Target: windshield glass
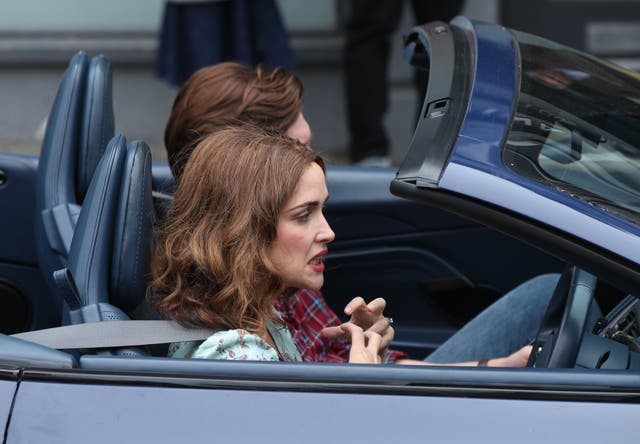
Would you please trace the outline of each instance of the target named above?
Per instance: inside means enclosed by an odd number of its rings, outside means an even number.
[[[537,180],[640,225],[640,76],[636,73],[604,62],[574,50],[524,33],[514,32],[518,40],[521,57],[521,86],[516,111],[503,151],[503,162],[518,174]]]

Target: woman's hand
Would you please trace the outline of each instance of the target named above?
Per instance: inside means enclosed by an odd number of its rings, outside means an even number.
[[[380,359],[384,362],[387,350],[394,337],[394,330],[391,326],[391,322],[389,318],[384,317],[383,312],[386,306],[386,301],[382,298],[376,298],[367,305],[362,297],[356,297],[350,301],[344,309],[344,313],[351,316],[349,323],[358,326],[366,332],[369,331],[381,335]],[[330,339],[342,338],[346,336],[346,332],[342,328],[343,325],[332,327],[327,327],[322,330],[322,335]]]
[[[349,356],[349,363],[364,364],[380,364],[382,361],[380,357],[380,350],[382,338],[379,334],[371,331],[365,331],[360,327],[351,323],[343,323],[340,327],[351,340],[351,346]]]

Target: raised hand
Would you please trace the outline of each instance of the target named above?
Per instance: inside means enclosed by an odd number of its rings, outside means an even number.
[[[366,332],[372,332],[381,336],[380,357],[383,362],[387,349],[392,341],[394,336],[394,331],[391,325],[391,319],[384,317],[383,312],[386,306],[386,301],[382,298],[377,298],[367,304],[362,297],[356,297],[350,301],[344,309],[344,313],[351,316],[349,323],[357,326]],[[342,328],[343,324],[339,326],[329,327],[322,330],[323,336],[332,339],[343,338],[347,335],[346,331]]]
[[[380,364],[382,361],[380,355],[380,350],[382,339],[380,335],[371,331],[364,331],[358,326],[348,322],[340,326],[346,336],[350,338],[351,344],[349,359],[349,363],[366,364]]]

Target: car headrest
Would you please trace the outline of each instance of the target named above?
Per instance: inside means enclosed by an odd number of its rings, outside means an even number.
[[[38,264],[51,291],[53,304],[58,313],[63,311],[62,297],[58,297],[52,273],[65,265],[76,219],[79,209],[76,201],[75,186],[75,147],[77,143],[77,133],[74,129],[79,125],[79,117],[84,91],[86,74],[89,60],[85,53],[79,52],[70,61],[61,81],[49,116],[39,159],[36,183],[36,213],[34,217],[34,224],[36,247],[38,255]]]
[[[115,226],[111,270],[110,303],[128,312],[138,306],[144,298],[149,280],[150,258],[151,257],[153,228],[155,221],[152,194],[151,154],[148,145],[141,141],[134,141],[128,147],[121,187]]]
[[[52,207],[62,203],[76,203],[75,184],[76,148],[79,142],[79,130],[81,119],[89,59],[85,52],[78,52],[70,61],[59,86],[48,120],[44,139],[42,145],[38,169],[38,192],[36,198],[36,203],[39,210]]]
[[[89,66],[86,81],[86,90],[81,120],[81,135],[78,147],[77,162],[76,196],[79,203],[83,200],[96,167],[105,149],[108,142],[114,135],[114,115],[112,93],[112,72],[109,60],[101,54],[92,58]]]

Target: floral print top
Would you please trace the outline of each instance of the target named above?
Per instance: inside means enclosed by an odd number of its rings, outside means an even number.
[[[263,361],[279,361],[278,353],[265,341],[256,335],[250,333],[242,329],[235,330],[231,330],[216,332],[204,341],[195,351],[192,356],[193,358],[208,359],[252,360]]]
[[[173,344],[169,350],[169,356],[176,358],[187,358],[210,359],[268,361],[302,361],[301,357],[296,348],[290,333],[285,326],[268,321],[267,327],[280,352],[276,350],[260,337],[243,329],[226,330],[216,332],[203,341],[192,341]]]

